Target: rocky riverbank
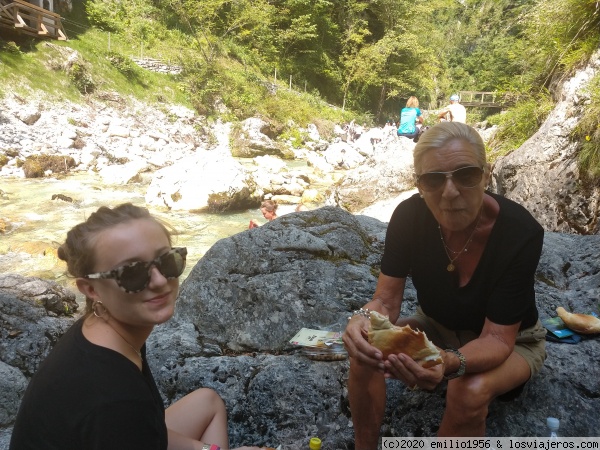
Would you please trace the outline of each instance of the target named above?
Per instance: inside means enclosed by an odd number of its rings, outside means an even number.
[[[0,176],[24,176],[27,158],[42,155],[63,157],[65,171],[91,171],[113,184],[142,183],[147,187],[145,202],[173,211],[231,210],[258,204],[266,195],[328,205],[312,211],[285,215],[267,225],[220,240],[199,260],[184,283],[175,318],[154,332],[148,343],[148,357],[167,404],[200,386],[212,386],[223,396],[229,411],[233,445],[250,443],[296,449],[305,448],[308,436],[319,435],[329,449],[353,449],[351,422],[346,391],[347,361],[329,362],[308,360],[287,343],[300,327],[342,329],[348,313],[363,304],[374,290],[389,212],[354,215],[383,201],[388,209],[412,188],[411,141],[393,136],[393,130],[365,130],[358,136],[339,129],[330,140],[322,139],[316,126],[307,128],[305,145],[298,151],[270,138],[267,123],[252,118],[240,125],[233,145],[231,124],[210,123],[186,109],[167,106],[158,109],[126,102],[115,94],[86,105],[67,104],[49,109],[41,100],[31,105],[15,97],[0,101]],[[535,288],[541,317],[551,317],[558,305],[583,314],[597,310],[600,294],[599,187],[583,184],[576,163],[577,145],[569,139],[586,98],[585,85],[600,68],[600,52],[562,88],[557,107],[536,135],[519,149],[495,163],[492,189],[527,206],[547,232]],[[488,434],[496,436],[540,436],[545,430],[544,419],[551,414],[560,418],[563,436],[597,436],[600,429],[598,415],[600,393],[597,336],[575,345],[548,343],[549,357],[539,377],[531,381],[521,396],[509,403],[494,402],[488,420]],[[68,292],[47,281],[4,274],[0,278],[0,448],[6,448],[20,398],[31,375],[74,318],[63,315],[76,309]],[[436,432],[443,405],[443,387],[435,393],[410,392],[391,382],[384,436],[431,436]],[[306,160],[311,173],[284,170],[279,161],[290,156]],[[415,309],[415,294],[410,284],[403,307],[406,314]],[[19,229],[0,216],[0,231],[5,237]],[[50,180],[63,170],[59,163],[41,173]],[[255,160],[250,171],[232,156],[236,154]],[[10,202],[10,195],[0,192],[1,202]],[[332,186],[319,192],[314,186]]]
[[[182,287],[175,318],[155,330],[147,344],[149,362],[167,405],[200,386],[210,386],[222,395],[228,408],[233,446],[249,443],[295,449],[306,448],[308,436],[319,435],[329,449],[353,449],[353,435],[346,388],[348,361],[312,361],[287,342],[301,327],[342,330],[350,312],[364,304],[374,290],[387,224],[366,216],[353,215],[333,206],[310,211],[288,214],[268,224],[219,241],[195,266]],[[510,402],[493,402],[488,420],[488,436],[544,436],[546,416],[560,417],[562,436],[596,436],[600,427],[597,411],[600,406],[600,345],[596,335],[576,345],[548,343],[548,358],[539,376],[530,382],[521,396]],[[73,319],[58,314],[70,304],[69,295],[49,282],[28,282],[0,275],[0,385],[2,394],[0,404],[0,449],[7,443],[13,421],[28,378]],[[597,259],[600,237],[547,233],[535,287],[541,317],[552,317],[558,305],[577,312],[596,311],[600,292],[600,278]],[[407,391],[400,383],[390,381],[388,406],[383,431],[384,436],[435,436],[444,404],[444,386],[432,393]],[[414,312],[416,295],[409,281],[402,314]]]

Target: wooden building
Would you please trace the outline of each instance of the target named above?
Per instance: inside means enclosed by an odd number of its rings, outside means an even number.
[[[3,30],[21,35],[22,34],[39,38],[63,40],[68,40],[62,24],[62,20],[60,15],[54,12],[55,0],[0,0],[0,34]]]

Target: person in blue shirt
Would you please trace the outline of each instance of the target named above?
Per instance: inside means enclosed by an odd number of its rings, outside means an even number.
[[[423,117],[420,109],[419,108],[419,101],[415,96],[411,96],[408,100],[405,107],[400,111],[400,124],[396,135],[414,139],[416,139],[419,134],[419,130],[417,127],[417,122],[422,125],[423,121]]]

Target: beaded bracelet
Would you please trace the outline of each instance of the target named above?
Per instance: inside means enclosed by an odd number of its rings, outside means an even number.
[[[220,447],[214,444],[203,444],[202,449],[203,450],[220,450]]]
[[[367,309],[359,308],[361,309],[355,310],[353,311],[352,315],[348,317],[348,321],[349,321],[353,318],[352,317],[359,315],[358,316],[366,317],[364,318],[370,319],[371,310]]]

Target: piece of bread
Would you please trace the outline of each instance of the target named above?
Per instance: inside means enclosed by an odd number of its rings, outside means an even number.
[[[422,366],[428,368],[442,363],[442,358],[440,353],[436,346],[428,339],[425,333],[417,330],[413,330],[409,325],[402,327],[395,326],[390,322],[388,317],[381,314],[373,310],[370,314],[370,320],[371,324],[368,334],[368,343],[382,351],[384,359],[388,357],[388,355],[402,353],[406,354]]]
[[[566,325],[570,329],[578,333],[585,334],[591,334],[600,333],[600,319],[591,315],[570,313],[562,307],[558,307],[556,311],[558,315]]]

